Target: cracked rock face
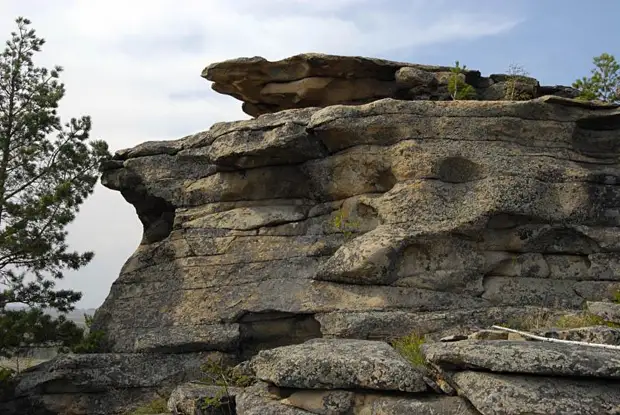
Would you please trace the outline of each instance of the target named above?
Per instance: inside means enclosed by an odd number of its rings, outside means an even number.
[[[620,140],[620,111],[614,107],[596,106],[551,96],[523,102],[379,100],[365,105],[293,109],[238,122],[218,123],[207,131],[175,141],[150,143],[119,152],[107,166],[101,181],[133,204],[144,226],[144,240],[124,266],[105,303],[96,314],[93,328],[105,331],[116,352],[180,352],[218,350],[248,356],[266,348],[299,343],[322,336],[382,340],[412,331],[444,334],[455,328],[493,324],[528,313],[532,307],[580,310],[586,301],[609,300],[620,285]]]
[[[243,101],[242,110],[253,117],[288,109],[314,107],[323,107],[339,104],[359,105],[385,98],[393,98],[403,100],[451,100],[447,84],[452,75],[450,67],[422,65],[361,57],[318,54],[302,54],[272,62],[260,57],[234,59],[212,64],[203,70],[202,77],[213,82],[212,89],[220,93],[226,94]],[[482,77],[479,71],[467,70],[461,76],[463,80],[476,90],[476,99],[487,100],[522,100],[548,95],[571,97],[577,96],[577,91],[569,87],[555,86],[541,86],[535,79],[527,77],[516,78],[499,74]]]
[[[510,415],[518,415],[531,414],[535,415],[558,414],[590,415],[607,414],[616,414],[620,404],[620,383],[600,380],[537,376],[502,375],[475,371],[456,372],[453,379],[461,391],[480,413],[485,414]]]
[[[279,387],[302,389],[362,389],[413,392],[424,392],[427,388],[422,372],[417,370],[387,343],[378,341],[335,339],[314,339],[299,345],[286,346],[260,352],[250,363],[258,379],[271,383]]]
[[[616,380],[620,380],[620,354],[617,350],[595,347],[577,347],[573,344],[524,341],[469,340],[452,343],[432,343],[423,345],[422,350],[426,359],[430,362],[446,370],[463,370],[468,369],[539,375],[575,377],[595,377]]]

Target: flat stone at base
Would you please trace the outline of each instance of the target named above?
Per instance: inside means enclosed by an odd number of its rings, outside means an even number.
[[[260,382],[259,383],[244,389],[243,392],[236,396],[236,415],[308,415],[313,413],[281,403],[275,396],[269,392],[269,388],[267,384]]]
[[[406,398],[380,397],[371,404],[369,414],[378,415],[425,415],[429,414],[454,415],[473,415],[480,414],[466,401],[460,397],[438,396],[432,396],[420,398]]]
[[[554,338],[564,340],[613,345],[620,345],[620,329],[604,326],[593,326],[562,330],[555,329],[545,330],[535,330],[534,333],[550,338]]]
[[[588,302],[587,307],[589,312],[611,322],[620,324],[620,304],[608,302]]]
[[[322,415],[345,414],[351,413],[355,395],[354,392],[339,390],[302,390],[293,393],[281,402],[288,405],[312,412],[313,414]]]
[[[620,405],[620,383],[616,382],[554,377],[503,375],[482,372],[467,371],[457,373],[453,376],[453,380],[463,396],[467,398],[481,414],[505,415],[591,415],[614,414]]]
[[[516,373],[553,376],[596,377],[620,380],[620,351],[603,348],[570,344],[530,341],[502,341],[468,340],[454,343],[430,343],[422,346],[422,352],[428,361],[446,370],[482,369],[494,372]]]
[[[256,373],[257,378],[274,384],[279,387],[302,389],[365,389],[419,392],[427,390],[422,373],[417,370],[387,343],[378,341],[343,339],[314,339],[301,344],[261,351],[253,360],[251,364]]]

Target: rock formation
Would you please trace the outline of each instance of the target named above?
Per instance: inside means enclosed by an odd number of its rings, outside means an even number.
[[[276,63],[256,57],[210,65],[203,73],[216,90],[244,100],[244,111],[259,117],[244,121],[217,123],[208,130],[173,141],[149,142],[119,152],[104,167],[102,183],[131,202],[145,228],[142,243],[124,265],[103,306],[97,311],[92,329],[105,331],[110,353],[132,356],[147,354],[196,356],[201,353],[221,352],[243,361],[263,350],[295,344],[304,353],[303,345],[325,354],[352,347],[369,347],[385,361],[389,353],[386,341],[413,331],[433,339],[467,333],[478,328],[527,317],[543,307],[551,314],[579,310],[588,302],[610,301],[620,286],[620,109],[544,94],[575,95],[568,87],[540,87],[535,80],[520,86],[535,99],[523,101],[497,101],[506,87],[506,77],[467,72],[464,79],[475,87],[481,100],[446,101],[447,69],[369,59],[302,54]],[[427,396],[420,402],[373,399],[377,414],[413,413],[413,407],[445,413],[478,413],[460,397]],[[281,375],[256,365],[261,379],[286,388],[374,388],[365,380],[345,369],[329,386],[316,377],[310,384],[283,384]],[[271,401],[255,404],[263,389],[242,393],[236,403],[239,413],[342,413],[299,409],[255,409],[276,405]],[[519,388],[493,376],[463,371],[455,384],[463,390],[484,381],[494,388]],[[420,375],[389,375],[399,393],[420,393],[428,389]],[[481,413],[518,413],[495,411],[471,400]],[[346,369],[377,367],[377,363],[361,362]],[[373,343],[320,343],[340,339]]]
[[[232,96],[244,102],[242,107],[245,112],[254,117],[287,109],[314,107],[325,107],[338,104],[364,104],[384,98],[392,98],[404,100],[451,100],[448,84],[452,74],[452,67],[422,65],[360,57],[317,54],[302,54],[278,61],[271,62],[259,57],[234,59],[210,65],[203,71],[202,76],[212,82],[214,91]],[[536,79],[518,75],[493,74],[488,77],[482,77],[480,71],[466,70],[459,76],[476,90],[476,100],[503,100],[508,96],[513,98],[530,99],[548,95],[556,95],[572,98],[578,94],[573,88],[559,86],[541,86]]]
[[[216,350],[248,356],[261,348],[301,342],[314,337],[385,339],[403,331],[444,334],[456,326],[497,322],[529,312],[528,307],[579,309],[587,301],[609,298],[620,285],[619,227],[620,177],[617,165],[620,112],[554,97],[519,102],[379,100],[365,105],[287,110],[246,121],[215,124],[210,130],[173,142],[147,143],[119,154],[107,167],[102,180],[106,186],[119,191],[134,205],[145,227],[143,243],[125,265],[108,298],[96,315],[95,327],[107,332],[114,352],[177,352]]]
[[[589,346],[501,339],[475,340],[482,332],[475,332],[462,341],[446,343],[436,342],[422,345],[419,353],[424,359],[424,364],[412,365],[400,356],[384,342],[346,339],[314,339],[304,343],[262,351],[248,363],[256,377],[256,384],[245,388],[231,388],[228,395],[236,402],[235,412],[242,415],[283,414],[299,415],[304,414],[332,415],[347,414],[398,415],[413,414],[476,415],[617,414],[620,408],[619,351]],[[177,387],[168,403],[168,408],[173,414],[196,415],[196,408],[205,408],[204,399],[214,396],[213,386],[188,383]]]

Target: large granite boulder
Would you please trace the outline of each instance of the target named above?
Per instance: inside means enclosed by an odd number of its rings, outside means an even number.
[[[576,346],[576,344],[523,341],[466,340],[453,343],[433,343],[422,346],[422,350],[427,361],[444,369],[452,371],[469,369],[486,370],[494,372],[575,377],[595,377],[614,380],[620,380],[620,351],[611,349],[591,346]]]
[[[449,100],[448,82],[452,76],[451,67],[422,65],[354,56],[340,56],[308,53],[272,62],[260,57],[234,59],[212,64],[204,69],[202,76],[213,83],[212,88],[217,92],[229,95],[243,101],[242,109],[249,115],[256,116],[288,109],[311,107],[323,107],[339,104],[362,104],[385,98],[408,100]],[[569,87],[557,86],[541,86],[536,79],[520,75],[495,74],[483,78],[479,71],[466,70],[459,76],[476,90],[475,99],[488,100],[525,100],[547,95],[556,95],[566,97],[576,97],[577,91]]]
[[[8,400],[0,401],[0,413],[10,415],[49,415],[53,414],[74,415],[102,415],[125,414],[142,405],[157,399],[165,399],[177,384],[187,381],[199,379],[203,376],[201,366],[209,359],[217,358],[230,363],[235,362],[217,353],[157,354],[107,354],[61,355],[52,360],[25,370],[18,377]]]
[[[463,371],[455,374],[453,378],[459,389],[482,415],[585,415],[618,414],[620,410],[620,383],[601,380],[537,376],[504,375],[475,371]]]
[[[423,378],[423,373],[417,370],[385,342],[347,339],[314,339],[299,345],[286,346],[262,351],[252,359],[251,365],[258,379],[271,383],[279,387],[302,389],[363,389],[414,392],[427,391],[427,386]]]
[[[535,307],[578,310],[588,301],[610,300],[620,285],[620,171],[618,167],[620,110],[556,97],[546,97],[524,102],[379,100],[365,105],[289,110],[244,121],[215,124],[210,130],[175,141],[148,143],[120,152],[104,166],[103,185],[119,191],[134,206],[144,226],[144,240],[124,266],[103,306],[96,313],[93,328],[105,332],[114,352],[180,352],[217,350],[249,357],[261,349],[299,343],[318,337],[345,337],[361,339],[386,339],[412,331],[436,336],[457,328],[462,331],[517,318]]]

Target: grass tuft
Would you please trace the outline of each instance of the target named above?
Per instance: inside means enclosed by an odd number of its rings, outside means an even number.
[[[160,397],[152,401],[145,405],[135,409],[134,411],[128,413],[128,415],[150,415],[164,413],[168,413],[167,405],[167,401],[163,398]]]
[[[426,360],[421,350],[421,346],[426,342],[425,336],[419,334],[415,332],[413,332],[408,335],[393,340],[392,345],[403,357],[410,361],[413,365],[418,367],[426,365]]]

